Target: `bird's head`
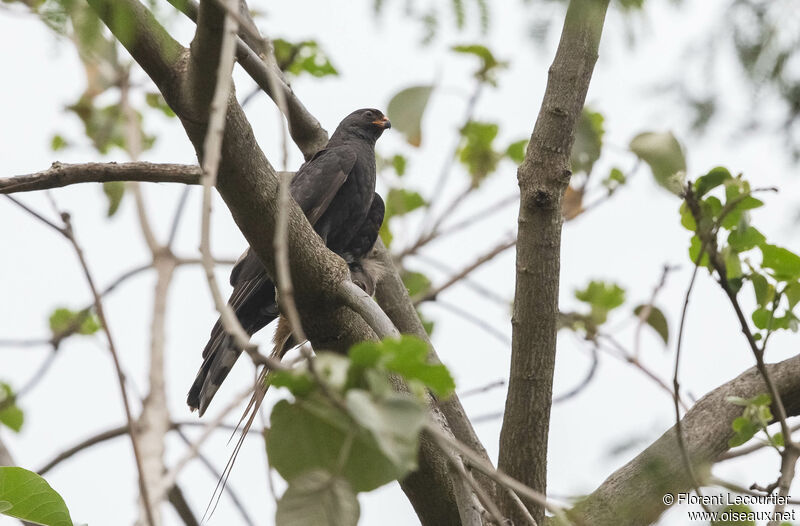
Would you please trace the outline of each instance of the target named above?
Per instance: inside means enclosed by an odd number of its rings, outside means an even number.
[[[379,110],[370,108],[356,110],[349,115],[339,124],[333,136],[355,136],[374,141],[378,139],[385,129],[391,128],[391,123],[387,117]]]

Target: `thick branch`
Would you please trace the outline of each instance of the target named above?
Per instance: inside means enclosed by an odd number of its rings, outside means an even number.
[[[49,169],[34,173],[5,178],[0,178],[0,194],[6,194],[51,189],[79,183],[101,183],[115,181],[169,182],[194,185],[200,183],[201,169],[195,165],[171,164],[162,164],[145,162],[64,164],[55,161]]]
[[[605,525],[626,525],[633,526],[651,524],[667,509],[661,500],[665,493],[688,492],[692,484],[681,461],[681,454],[675,425],[637,457],[614,473],[597,489],[568,512],[569,517],[578,524]],[[728,441],[734,435],[730,424],[736,417],[741,416],[742,408],[725,400],[730,396],[749,398],[767,392],[767,387],[758,369],[753,367],[731,381],[719,387],[698,401],[681,421],[687,451],[698,473],[708,472],[710,465],[721,459],[729,448]],[[781,362],[766,366],[785,405],[787,413],[791,416],[800,415],[800,355]]]
[[[328,250],[295,203],[289,203],[288,218],[288,245],[295,296],[303,327],[315,349],[345,350],[355,343],[376,338],[376,334],[360,315],[341,303],[338,292],[341,282],[349,279],[349,270],[343,260]],[[276,269],[272,243],[275,236],[278,211],[278,180],[275,172],[256,142],[253,132],[239,104],[231,96],[228,107],[217,184],[217,188],[250,246],[260,258],[269,274],[274,277]],[[405,481],[403,486],[415,488],[407,493],[418,511],[423,508],[431,516],[424,524],[459,524],[457,507],[448,488],[452,486],[449,476],[446,457],[429,445],[420,454],[422,469],[437,473],[435,477],[420,477],[415,482]],[[203,108],[196,94],[191,91],[192,83],[177,82],[173,84],[158,84],[160,91],[179,117],[200,158],[207,125],[207,105]],[[454,396],[455,403],[442,403],[442,408],[457,438],[473,447],[477,439]],[[400,279],[393,273],[393,286],[402,289],[404,306],[416,315]],[[403,331],[426,335],[416,318],[417,331]],[[134,1],[130,0],[91,0],[95,3]],[[438,521],[444,515],[451,517],[451,521]],[[106,21],[114,32],[114,23]],[[471,433],[463,433],[467,427]]]
[[[546,493],[547,449],[558,321],[558,301],[560,268],[561,200],[570,177],[569,158],[574,139],[575,125],[582,109],[596,59],[608,0],[572,0],[569,5],[558,49],[549,73],[548,83],[524,161],[517,170],[521,195],[518,229],[515,300],[512,318],[512,352],[509,387],[500,439],[499,469],[541,493]],[[507,496],[501,503],[503,512],[517,524],[525,520]],[[533,505],[529,509],[537,522],[542,522],[544,511],[541,506]]]
[[[407,290],[395,268],[390,255],[379,238],[375,250],[376,259],[387,269],[386,273],[377,285],[376,296],[378,303],[398,330],[402,333],[415,335],[429,344],[431,359],[440,363],[440,361],[421,322]],[[449,399],[437,403],[456,439],[466,444],[487,463],[491,464],[488,454],[479,439],[458,397],[454,393]],[[478,481],[492,497],[495,493],[494,483],[482,475],[477,475]],[[430,444],[434,450],[428,453],[446,466],[447,457],[435,450],[435,446]],[[436,524],[436,522],[425,522],[423,510],[417,508],[415,502],[415,508],[425,524]],[[438,506],[452,505],[456,514],[455,503],[441,501]],[[431,480],[429,484],[436,484],[437,480]],[[440,482],[451,484],[448,480]],[[429,510],[433,513],[437,510]]]
[[[248,74],[269,97],[283,110],[278,101],[281,95],[273,90],[271,76],[276,79],[282,92],[287,112],[286,116],[291,137],[307,160],[325,146],[328,139],[328,134],[318,121],[305,107],[295,94],[280,70],[267,64],[251,46],[246,43],[244,38],[238,38],[236,50],[237,61]],[[198,15],[198,4],[193,0],[171,0],[172,5],[196,23]]]

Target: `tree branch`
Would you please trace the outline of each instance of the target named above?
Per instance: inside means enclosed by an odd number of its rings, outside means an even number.
[[[517,171],[521,195],[518,228],[515,299],[512,320],[512,352],[508,394],[500,439],[499,469],[541,493],[546,493],[547,450],[558,322],[558,306],[562,212],[561,200],[570,178],[569,161],[577,122],[582,110],[597,56],[608,0],[570,0],[560,41],[552,66],[541,107],[524,160]],[[501,501],[503,512],[516,523],[524,521],[510,497]],[[528,507],[538,523],[543,522],[544,508],[538,504]]]
[[[318,121],[305,107],[294,93],[280,70],[267,64],[259,55],[259,51],[253,49],[241,38],[237,38],[236,47],[236,53],[237,61],[248,74],[257,84],[278,106],[284,113],[287,119],[290,135],[307,160],[324,147],[328,139],[328,134]],[[193,0],[170,0],[171,4],[193,21],[197,22],[198,4]],[[280,96],[272,87],[272,75],[277,79],[285,101],[286,111],[278,103]]]
[[[0,179],[0,194],[8,194],[57,188],[79,183],[122,181],[161,182],[170,182],[186,184],[200,184],[201,169],[197,165],[161,164],[145,162],[64,164],[55,161],[50,168],[39,172]]]
[[[634,459],[611,475],[599,488],[568,511],[568,517],[578,524],[639,526],[654,523],[666,508],[662,501],[663,494],[686,492],[693,486],[681,460],[681,452],[677,437],[677,426],[674,426]],[[707,474],[711,464],[721,459],[729,448],[728,441],[734,434],[730,424],[736,417],[741,416],[741,408],[725,400],[730,396],[750,398],[768,391],[763,377],[757,368],[753,367],[729,382],[717,388],[697,402],[681,421],[687,452],[698,472]],[[800,355],[778,363],[765,365],[784,403],[787,413],[793,417],[800,413]]]

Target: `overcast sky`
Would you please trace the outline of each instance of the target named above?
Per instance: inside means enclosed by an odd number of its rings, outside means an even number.
[[[303,1],[250,3],[266,15],[259,23],[267,35],[293,40],[315,38],[331,56],[341,75],[320,80],[302,77],[293,82],[297,95],[330,132],[347,113],[359,107],[385,108],[392,95],[406,86],[435,83],[437,87],[424,121],[422,150],[414,152],[395,131],[384,134],[377,151],[410,155],[407,187],[429,192],[452,147],[472,84],[473,59],[447,52],[453,44],[483,42],[511,65],[479,101],[475,118],[501,123],[499,146],[530,136],[563,17],[559,3],[526,8],[523,2],[493,2],[491,28],[484,38],[475,29],[476,13],[468,11],[469,28],[462,33],[455,32],[447,2],[441,2],[441,32],[430,47],[420,47],[421,26],[405,17],[400,1],[386,2],[386,11],[376,19],[370,2]],[[676,81],[702,82],[695,71],[683,67],[688,46],[701,43],[718,21],[720,0],[688,3],[677,9],[670,2],[651,0],[645,15],[634,15],[626,22],[617,11],[610,11],[587,104],[604,114],[607,147],[596,171],[606,173],[613,165],[629,171],[635,161],[623,150],[638,132],[672,130],[685,143],[690,178],[721,164],[748,177],[756,186],[777,185],[782,193],[766,198],[767,206],[753,213],[753,223],[772,241],[798,251],[800,244],[793,221],[798,207],[798,178],[782,147],[782,136],[765,133],[735,138],[734,126],[750,108],[746,90],[732,87],[720,104],[722,117],[702,140],[688,135],[688,117],[675,98],[657,87]],[[610,322],[625,345],[632,346],[634,324],[629,321],[632,307],[648,300],[665,263],[679,264],[656,301],[668,317],[672,338],[668,349],[647,330],[642,339],[642,360],[663,379],[671,378],[678,318],[690,271],[686,253],[689,236],[678,222],[679,199],[655,185],[644,167],[612,200],[564,227],[562,252],[562,309],[576,308],[573,292],[593,278],[615,281],[627,289],[628,302]],[[0,90],[0,177],[44,170],[52,161],[77,162],[101,159],[82,137],[81,122],[63,110],[85,89],[85,74],[72,45],[55,39],[40,21],[15,9],[0,11],[0,70],[6,80]],[[604,354],[595,379],[580,395],[553,408],[550,444],[549,492],[555,497],[586,494],[673,424],[672,399],[638,371]],[[0,435],[22,467],[35,469],[72,443],[124,422],[116,380],[104,340],[99,336],[66,340],[45,379],[20,402],[27,419],[19,436],[0,428]],[[46,338],[48,314],[58,305],[81,309],[90,299],[80,268],[67,242],[5,200],[0,200],[0,338]],[[64,497],[77,524],[131,524],[135,515],[136,478],[128,440],[117,439],[80,454],[51,472],[47,479]],[[701,275],[690,306],[681,379],[685,390],[697,398],[754,364],[723,294],[707,275]],[[83,185],[53,191],[60,206],[69,211],[93,272],[101,285],[147,260],[131,198],[126,198],[117,217],[105,219],[105,201],[98,185]],[[200,364],[200,354],[216,315],[200,268],[180,268],[171,289],[167,325],[167,387],[173,420],[195,420],[185,405],[185,394]],[[433,341],[461,391],[507,377],[510,346],[433,303],[422,309],[436,324]],[[135,398],[146,391],[146,364],[154,274],[143,274],[110,295],[105,306]],[[426,254],[459,268],[515,230],[516,209],[513,205],[462,234],[431,245]],[[259,524],[272,524],[274,506],[266,486],[263,440],[248,439],[230,480]],[[416,521],[412,509],[395,483],[360,497],[363,524],[406,525]],[[145,126],[160,139],[142,160],[187,163],[197,160],[177,121],[153,116]],[[561,333],[554,392],[563,394],[580,382],[591,362],[588,347],[571,334]],[[259,142],[274,165],[280,167],[280,137],[274,104],[261,94],[246,109]],[[510,338],[509,310],[459,285],[442,294],[442,300],[473,312]],[[747,485],[773,481],[780,465],[777,455],[766,453],[715,467],[714,474]],[[47,348],[0,348],[0,379],[17,388],[26,382],[49,352]],[[220,199],[215,200],[213,250],[219,257],[237,257],[246,244]],[[163,184],[143,187],[158,235],[164,240],[181,187]],[[478,270],[473,277],[512,300],[515,256],[511,250]],[[505,160],[478,198],[468,202],[462,214],[516,191],[515,167]],[[216,482],[199,464],[188,467],[179,480],[195,510],[203,511]],[[199,238],[200,190],[193,189],[177,244],[179,255],[195,256]],[[210,418],[251,380],[252,366],[242,359],[225,384],[206,418]],[[471,417],[502,411],[505,393],[501,387],[463,400]],[[797,351],[797,335],[780,333],[771,341],[768,359],[775,362]],[[495,459],[501,421],[495,418],[476,424],[476,430]],[[557,21],[543,47],[526,37],[533,20],[555,16]],[[231,450],[222,432],[202,450],[221,469]],[[225,496],[208,524],[241,524],[237,511]],[[722,53],[715,69],[733,87],[740,82],[731,53]],[[397,226],[396,242],[400,247],[419,231],[415,217]],[[75,140],[76,146],[56,154],[48,146],[55,132]],[[413,258],[408,267],[427,272],[437,284],[448,276]],[[20,197],[38,210],[51,213],[44,195],[26,194]],[[685,509],[667,512],[660,524],[686,524]],[[173,462],[183,455],[183,443],[171,436],[167,458]],[[239,72],[235,75],[240,99],[251,91],[253,83]],[[173,25],[184,45],[191,37],[191,25],[179,21]],[[458,170],[447,193],[455,195],[466,179]],[[170,507],[165,506],[166,525],[181,524]],[[288,169],[297,169],[302,157],[293,149]],[[228,268],[221,267],[218,279],[227,286]],[[255,337],[261,343],[269,341],[269,329]],[[105,160],[127,160],[120,151]],[[0,525],[16,523],[0,516]],[[628,442],[632,447],[612,453]]]

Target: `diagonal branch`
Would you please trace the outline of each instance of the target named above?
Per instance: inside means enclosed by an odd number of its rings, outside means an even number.
[[[615,472],[592,493],[568,511],[569,518],[578,524],[634,526],[652,524],[667,509],[662,500],[663,494],[687,492],[693,485],[680,459],[681,453],[677,437],[677,426],[674,426],[630,462]],[[751,398],[766,391],[764,379],[758,368],[753,367],[736,378],[717,388],[697,402],[684,416],[681,423],[688,455],[697,471],[707,473],[711,464],[721,459],[729,448],[728,441],[734,435],[730,423],[741,414],[741,408],[726,401],[729,396]],[[784,403],[788,416],[797,416],[800,411],[800,355],[781,362],[765,366]]]
[[[237,38],[236,47],[236,56],[239,63],[248,74],[269,97],[276,103],[287,118],[290,135],[307,160],[325,146],[328,139],[328,134],[318,121],[305,107],[294,93],[279,69],[261,59],[259,52],[250,47],[242,38]],[[197,23],[198,13],[198,4],[193,0],[171,0],[172,5],[193,21]],[[281,94],[272,88],[273,77],[278,79],[279,88],[285,101],[286,112],[279,103]]]

